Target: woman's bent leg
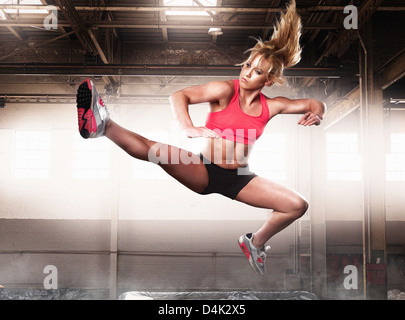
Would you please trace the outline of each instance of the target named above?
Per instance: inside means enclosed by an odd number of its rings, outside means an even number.
[[[253,234],[249,233],[239,238],[239,245],[246,256],[250,264],[255,272],[260,275],[264,275],[266,272],[265,262],[267,249],[264,245],[270,238],[285,228],[305,213],[308,207],[308,203],[298,194],[291,190],[281,185],[259,177],[255,177],[237,195],[236,200],[253,206],[262,208],[273,209],[265,223]]]
[[[270,214],[265,222],[253,235],[253,245],[260,249],[270,238],[288,226],[303,215],[308,208],[308,203],[302,196],[288,188],[276,183],[260,177],[256,177],[255,179],[251,180],[247,186],[238,194],[236,200],[257,207],[270,209],[274,210]]]

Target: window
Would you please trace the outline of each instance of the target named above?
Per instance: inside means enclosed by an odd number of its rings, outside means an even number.
[[[253,172],[267,178],[280,181],[283,181],[287,179],[287,171],[286,148],[286,141],[285,134],[272,133],[270,134],[263,134],[260,139],[260,143],[255,144],[254,151],[249,160],[249,164]]]
[[[391,153],[386,155],[386,179],[389,181],[405,181],[405,134],[391,134]]]
[[[197,3],[192,0],[164,0],[164,6],[173,7],[187,7],[185,6],[194,7],[200,7]],[[205,11],[187,11],[183,10],[175,11],[170,10],[165,12],[166,15],[188,16],[209,16],[209,14]],[[215,0],[200,0],[199,2],[204,6],[216,6],[217,1]]]
[[[107,139],[84,139],[78,135],[75,135],[75,149],[74,160],[73,177],[77,179],[109,179],[109,169],[110,165],[109,152],[110,144]]]
[[[158,180],[167,179],[168,177],[166,172],[162,170],[159,166],[154,163],[149,162],[136,159],[134,159],[133,164],[132,177],[135,179]],[[150,131],[146,132],[140,132],[139,134],[153,141],[164,143],[168,143],[168,133],[164,131]]]
[[[42,131],[16,131],[15,142],[15,163],[14,172],[16,178],[25,179],[44,179],[49,178],[50,166],[50,132]]]
[[[354,133],[331,133],[327,135],[327,179],[331,181],[361,181],[361,159],[358,146],[358,135]]]
[[[26,13],[31,14],[48,14],[49,12],[48,10],[44,8],[45,9],[19,9],[17,12],[17,9],[8,9],[0,10],[0,18],[1,16],[3,20],[6,20],[4,13],[11,14],[15,14],[19,13],[22,14]],[[43,4],[41,0],[19,0],[19,5],[34,5],[43,6]],[[0,4],[11,5],[17,5],[18,1],[16,0],[0,0]]]

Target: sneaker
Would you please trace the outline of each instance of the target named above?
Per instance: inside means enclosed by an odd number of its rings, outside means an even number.
[[[241,249],[246,256],[251,266],[255,272],[259,275],[266,275],[265,259],[266,261],[266,251],[270,249],[270,246],[264,246],[260,249],[256,248],[252,243],[253,237],[252,233],[240,236],[238,242]]]
[[[87,79],[79,86],[76,98],[78,114],[78,122],[80,134],[83,138],[95,138],[104,135],[106,125],[109,119],[109,113],[103,101],[99,95],[93,83],[90,79]]]

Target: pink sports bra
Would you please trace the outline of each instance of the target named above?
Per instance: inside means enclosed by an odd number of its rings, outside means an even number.
[[[242,111],[239,104],[239,80],[235,79],[234,81],[235,89],[235,94],[227,107],[220,111],[209,113],[206,120],[206,128],[210,129],[221,135],[222,138],[236,142],[251,145],[261,136],[270,118],[269,110],[266,99],[261,92],[260,96],[262,111],[260,116],[251,116]]]

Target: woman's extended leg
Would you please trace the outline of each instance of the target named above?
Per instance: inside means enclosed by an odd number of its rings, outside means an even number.
[[[196,155],[183,149],[153,141],[122,127],[110,119],[107,124],[105,130],[105,136],[116,144],[130,155],[135,158],[146,161],[154,162],[163,168],[166,172],[188,188],[196,192],[202,192],[208,184],[208,173],[201,159]],[[162,161],[155,161],[160,159]]]
[[[159,165],[173,177],[187,187],[196,192],[202,192],[208,184],[208,173],[201,159],[192,153],[175,147],[149,140],[135,133],[121,127],[109,118],[109,113],[94,84],[89,78],[81,83],[78,89],[76,98],[77,102],[78,122],[80,135],[84,138],[96,138],[104,135],[114,142],[129,154],[138,159],[146,161],[151,161]]]

